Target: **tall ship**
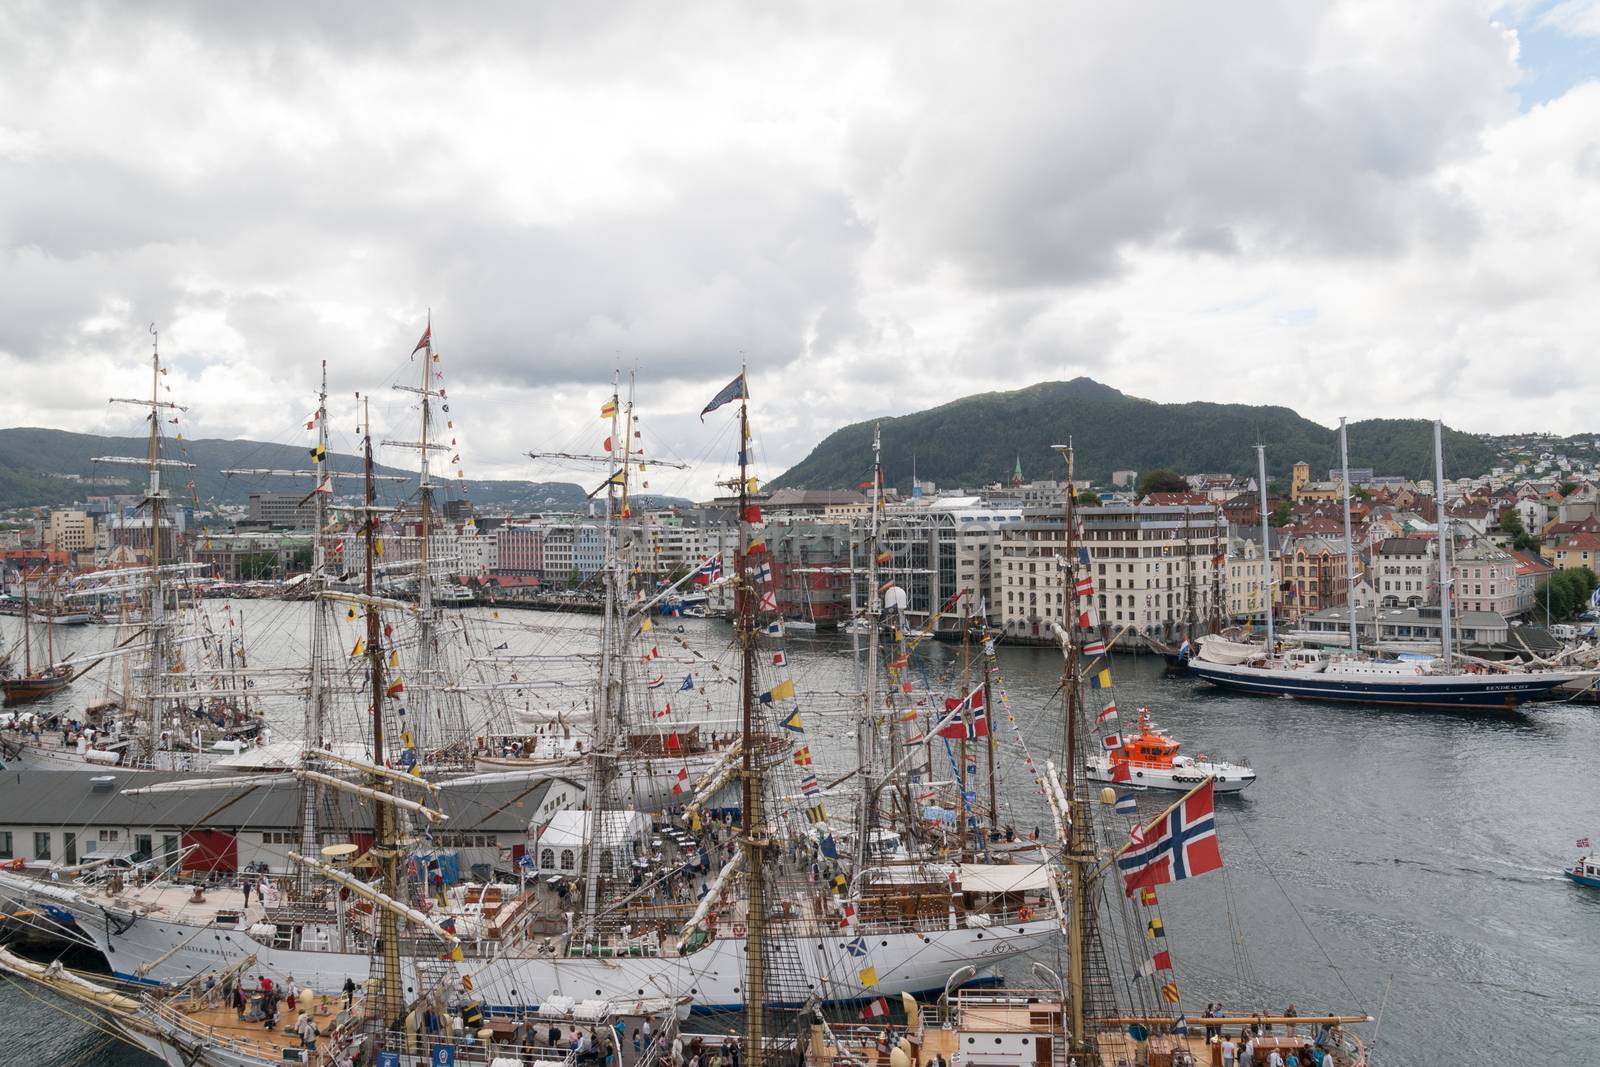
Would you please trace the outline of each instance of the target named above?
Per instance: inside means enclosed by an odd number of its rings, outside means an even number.
[[[1359,1031],[1373,1020],[1363,1011],[1302,1014],[1279,996],[1263,1005],[1259,990],[1199,1012],[1181,984],[1181,967],[1168,945],[1161,898],[1182,892],[1179,883],[1223,869],[1210,776],[1158,813],[1116,820],[1121,808],[1116,785],[1093,791],[1079,764],[1094,746],[1096,709],[1111,684],[1103,664],[1082,664],[1076,634],[1060,631],[1063,653],[1061,767],[1049,760],[1041,780],[1052,822],[1050,891],[1061,903],[1064,958],[1034,959],[1028,984],[995,990],[969,987],[970,967],[952,972],[937,1003],[869,1001],[855,1018],[810,1005],[793,1014],[748,1013],[743,1039],[751,1067],[798,1060],[810,1067],[885,1062],[901,1067],[953,1065],[1116,1067],[1135,1064],[1180,1067],[1202,1064],[1267,1063],[1272,1056],[1331,1067],[1364,1067],[1370,1060]],[[1057,561],[1067,618],[1075,617],[1078,581],[1093,584],[1086,557],[1075,556],[1071,533]],[[762,965],[751,961],[751,983]],[[1066,522],[1073,527],[1071,499]]]
[[[748,499],[748,459],[740,457],[741,545],[730,576],[738,606],[735,657],[737,733],[704,774],[694,772],[680,747],[694,720],[670,709],[648,599],[625,593],[631,569],[622,551],[608,552],[591,741],[568,772],[582,800],[561,810],[530,810],[527,842],[512,882],[448,877],[439,891],[424,878],[402,885],[401,903],[456,927],[465,959],[495,961],[514,995],[485,1009],[517,1009],[559,997],[686,996],[700,1009],[739,1008],[752,1000],[741,965],[748,952],[773,951],[790,961],[805,980],[773,996],[855,1001],[865,989],[836,977],[841,958],[876,960],[878,988],[888,995],[938,988],[953,968],[976,960],[987,976],[1005,959],[1053,941],[1058,931],[1037,864],[997,873],[983,851],[941,853],[913,847],[881,827],[901,778],[869,740],[856,791],[823,785],[816,779],[779,620],[763,604],[772,594],[750,532],[760,521]],[[323,990],[363,981],[384,935],[375,912],[348,909],[325,890],[270,876],[221,874],[209,878],[192,866],[143,873],[134,885],[101,877],[71,884],[0,874],[6,892],[77,919],[73,926],[122,979],[157,987],[250,958],[252,968]],[[341,795],[415,777],[435,783],[438,799],[382,801],[413,824],[401,834],[403,862],[423,873],[449,827],[439,816],[491,789],[530,790],[547,769],[470,769],[434,780],[412,686],[427,682],[410,635],[416,606],[376,593],[377,557],[370,478],[361,517],[365,558],[363,590],[323,594],[368,622],[351,658],[382,682],[383,735],[399,742],[392,751],[349,752],[312,723],[299,764],[278,773],[304,795],[297,855],[310,858],[318,847],[354,846],[345,859],[362,872],[374,838],[370,833],[339,835],[325,823],[330,804]],[[267,782],[260,774],[135,785],[133,792],[216,792],[219,808]],[[631,773],[646,734],[659,754],[651,763],[670,779],[668,819],[653,818]],[[874,651],[857,713],[875,736],[891,721],[878,696],[879,661]],[[628,457],[616,451],[605,491],[620,521]],[[763,944],[751,938],[752,914],[779,909],[788,926]],[[754,896],[738,875],[752,834],[764,882]],[[739,402],[740,433],[750,439],[742,373]],[[366,721],[373,697],[361,693],[355,722]],[[274,891],[249,893],[255,879]]]
[[[1378,706],[1500,712],[1515,711],[1526,702],[1548,698],[1558,687],[1597,676],[1594,671],[1557,669],[1540,665],[1526,666],[1483,660],[1469,660],[1456,656],[1452,628],[1453,598],[1449,560],[1453,548],[1444,490],[1441,422],[1435,421],[1434,432],[1441,627],[1441,655],[1430,660],[1390,660],[1361,653],[1352,617],[1349,652],[1332,654],[1321,649],[1281,647],[1275,638],[1269,576],[1266,580],[1266,644],[1254,647],[1210,636],[1201,639],[1198,654],[1189,661],[1190,673],[1215,686],[1247,694]],[[1271,559],[1267,552],[1267,518],[1263,493],[1263,558]],[[1346,537],[1346,553],[1351,553],[1351,541]],[[1345,499],[1347,530],[1349,499]]]

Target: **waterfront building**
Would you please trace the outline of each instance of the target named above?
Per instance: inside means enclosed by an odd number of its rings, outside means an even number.
[[[1518,614],[1518,592],[1517,561],[1511,554],[1486,541],[1476,540],[1470,543],[1457,545],[1451,556],[1452,606],[1467,612],[1491,612],[1506,616]]]
[[[1217,508],[1210,505],[1082,507],[1075,510],[1084,527],[1080,544],[1089,551],[1096,586],[1095,603],[1102,628],[1111,633],[1127,630],[1137,635],[1175,638],[1191,623],[1202,626],[1221,605],[1214,596],[1216,569],[1225,562],[1227,527]],[[1051,639],[1053,624],[1068,625],[1057,559],[1067,547],[1062,513],[1025,511],[1021,521],[1004,526],[998,549],[1002,625],[1010,636],[1025,639]]]
[[[1419,538],[1391,537],[1380,541],[1372,553],[1372,569],[1381,607],[1415,607],[1437,602],[1437,565],[1433,562],[1435,547],[1432,541]]]

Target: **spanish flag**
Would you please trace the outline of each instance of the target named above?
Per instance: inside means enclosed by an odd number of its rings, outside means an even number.
[[[600,409],[600,416],[603,418],[611,418],[617,413],[617,403],[614,398],[605,402]]]
[[[1111,687],[1112,683],[1112,677],[1110,669],[1103,669],[1090,677],[1091,687],[1097,689],[1107,689]]]

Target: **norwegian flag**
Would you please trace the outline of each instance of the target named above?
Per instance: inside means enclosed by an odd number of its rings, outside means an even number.
[[[720,557],[707,560],[698,567],[691,578],[692,584],[708,585],[721,579],[722,575],[722,568]]]
[[[688,789],[689,772],[685,766],[677,772],[672,789],[673,795],[680,795]]]
[[[1117,861],[1124,878],[1126,894],[1131,897],[1135,892],[1161,884],[1185,879],[1217,869],[1223,866],[1217,839],[1212,783],[1208,780],[1190,793],[1174,808],[1161,825],[1149,828],[1135,845]]]
[[[889,1014],[889,1002],[885,997],[880,997],[867,1003],[862,1010],[862,1019],[886,1018]]]

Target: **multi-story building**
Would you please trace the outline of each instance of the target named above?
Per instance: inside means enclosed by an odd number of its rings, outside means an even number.
[[[1541,553],[1558,571],[1585,567],[1600,574],[1600,536],[1585,531],[1562,536],[1558,543],[1541,546]]]
[[[312,529],[316,520],[316,508],[310,497],[301,493],[251,493],[248,499],[246,523],[278,529]]]
[[[1228,552],[1224,567],[1224,600],[1226,616],[1231,620],[1263,619],[1269,590],[1275,590],[1277,586],[1275,565],[1263,559],[1262,549],[1259,541],[1241,537],[1229,537]]]
[[[892,581],[908,593],[907,617],[915,625],[925,625],[928,618],[959,595],[961,608],[942,616],[936,624],[937,633],[958,634],[963,616],[997,622],[1001,616],[996,550],[1003,531],[1024,518],[1022,509],[984,505],[979,497],[943,497],[920,507],[911,506],[890,508],[881,522],[879,539],[886,557],[880,565],[881,581]],[[854,525],[857,606],[864,604],[867,593],[865,545],[869,520],[861,517]]]
[[[1452,588],[1452,605],[1459,610],[1473,612],[1490,612],[1508,616],[1518,613],[1519,592],[1516,559],[1509,553],[1484,540],[1458,546],[1453,552],[1450,561]]]
[[[1214,505],[1084,507],[1075,510],[1084,527],[1081,545],[1088,549],[1096,587],[1095,602],[1102,626],[1111,634],[1126,630],[1141,636],[1175,637],[1190,624],[1202,625],[1224,606],[1214,598],[1216,568],[1225,557],[1226,525]],[[998,548],[1002,625],[1014,639],[1049,639],[1054,624],[1065,624],[1065,598],[1059,563],[1066,547],[1065,524],[1060,512],[1025,512],[1021,521],[1005,525]]]
[[[1416,607],[1437,602],[1437,567],[1434,563],[1434,543],[1420,538],[1392,537],[1379,542],[1372,554],[1372,569],[1375,587],[1381,607]]]
[[[477,549],[474,554],[493,556],[493,563],[485,568],[499,575],[542,577],[546,569],[544,552],[546,527],[536,524],[525,525],[505,525],[496,530],[492,538],[484,538],[492,547],[492,553]]]
[[[1553,564],[1535,552],[1514,549],[1511,553],[1516,562],[1517,590],[1517,614],[1525,614],[1535,611],[1537,604],[1536,593],[1538,586],[1555,571]]]
[[[50,513],[44,546],[74,554],[94,549],[95,544],[95,522],[87,512],[80,510],[55,510]]]
[[[1321,537],[1300,537],[1295,540],[1282,559],[1280,579],[1286,609],[1294,616],[1313,613],[1332,607],[1345,605],[1348,599],[1346,550],[1343,542]]]

